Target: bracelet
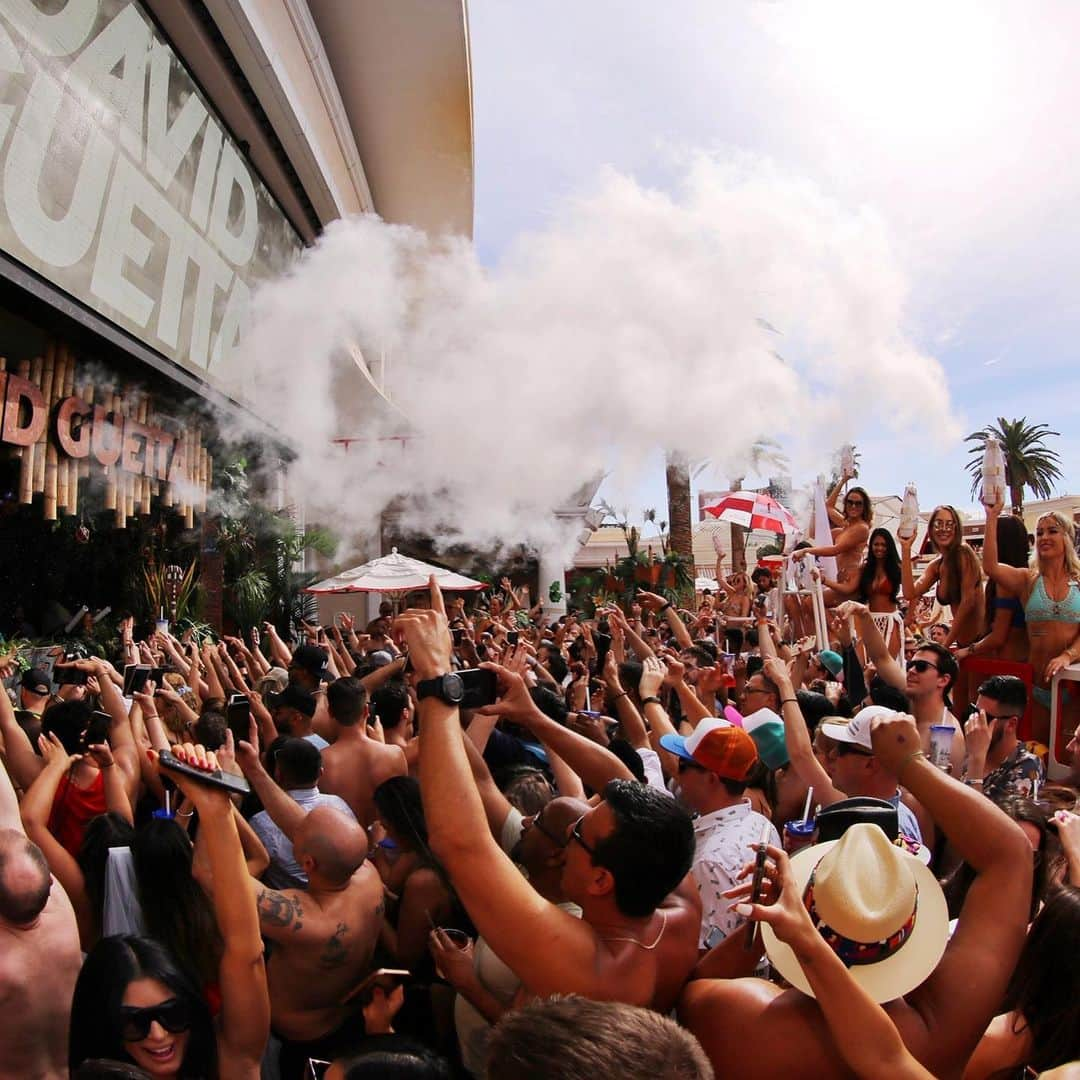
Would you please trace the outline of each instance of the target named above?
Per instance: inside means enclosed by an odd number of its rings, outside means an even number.
[[[179,811],[176,812],[176,816],[181,817],[186,819],[190,818],[194,815],[195,811],[191,810],[186,813]]]
[[[793,703],[798,704],[797,698],[792,698],[782,699],[780,702],[781,706],[789,703]]]
[[[650,704],[655,704],[662,707],[664,702],[658,697],[652,696],[641,699],[641,703],[643,707]]]
[[[896,772],[897,781],[900,781],[904,770],[909,765],[911,761],[917,758],[921,758],[925,759],[925,755],[921,748],[908,754],[900,764]]]
[[[669,609],[673,606],[672,601],[667,601],[657,610],[657,614],[663,614]]]
[[[965,778],[964,783],[965,785],[983,787],[983,778]]]
[[[617,700],[623,697],[629,696],[629,691],[623,690],[618,693],[613,695],[612,696],[612,700]]]

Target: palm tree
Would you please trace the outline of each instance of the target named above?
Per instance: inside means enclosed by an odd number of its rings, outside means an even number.
[[[976,497],[981,481],[981,465],[987,439],[996,438],[1001,444],[1006,470],[1006,482],[1009,489],[1012,515],[1023,518],[1023,489],[1028,487],[1037,498],[1052,498],[1054,484],[1062,478],[1059,453],[1046,445],[1046,438],[1061,435],[1042,424],[1028,424],[1025,417],[1011,421],[999,416],[997,423],[967,436],[965,440],[975,444],[969,451],[971,458],[965,467],[973,476],[971,491],[972,497]]]
[[[689,464],[685,455],[673,451],[668,453],[666,460],[666,479],[668,503],[668,519],[670,523],[670,532],[669,549],[688,559],[692,558],[693,548],[690,477]]]

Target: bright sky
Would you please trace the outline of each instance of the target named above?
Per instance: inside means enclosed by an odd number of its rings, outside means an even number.
[[[1063,432],[1054,443],[1065,463],[1061,493],[1080,489],[1076,344],[1080,339],[1080,124],[1080,73],[1073,50],[1080,37],[1080,5],[1070,0],[883,3],[879,0],[748,1],[678,0],[646,5],[610,0],[474,0],[469,4],[475,105],[476,241],[481,260],[492,266],[521,232],[542,228],[559,200],[589,188],[606,165],[633,176],[642,184],[668,189],[673,157],[684,150],[750,151],[811,182],[853,212],[866,207],[884,218],[909,279],[908,332],[920,348],[940,360],[965,434],[999,417],[1027,417]],[[922,507],[943,501],[970,504],[966,448],[959,440],[942,452],[883,438],[870,400],[858,440],[863,462],[861,479],[873,494],[900,493],[908,479],[917,481]],[[666,510],[660,459],[629,506]]]

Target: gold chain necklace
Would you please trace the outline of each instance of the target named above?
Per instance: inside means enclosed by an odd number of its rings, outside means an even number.
[[[667,910],[661,910],[662,924],[661,928],[655,940],[652,944],[647,945],[635,938],[626,936],[602,936],[600,940],[611,941],[622,941],[632,943],[647,951],[652,951],[658,946],[666,930],[667,922]]]

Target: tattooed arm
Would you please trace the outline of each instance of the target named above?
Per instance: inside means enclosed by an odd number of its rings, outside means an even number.
[[[253,878],[249,880],[256,900],[261,932],[265,938],[285,944],[310,944],[327,939],[332,928],[328,928],[318,907],[312,903],[306,893],[300,890],[277,890],[269,888]]]

